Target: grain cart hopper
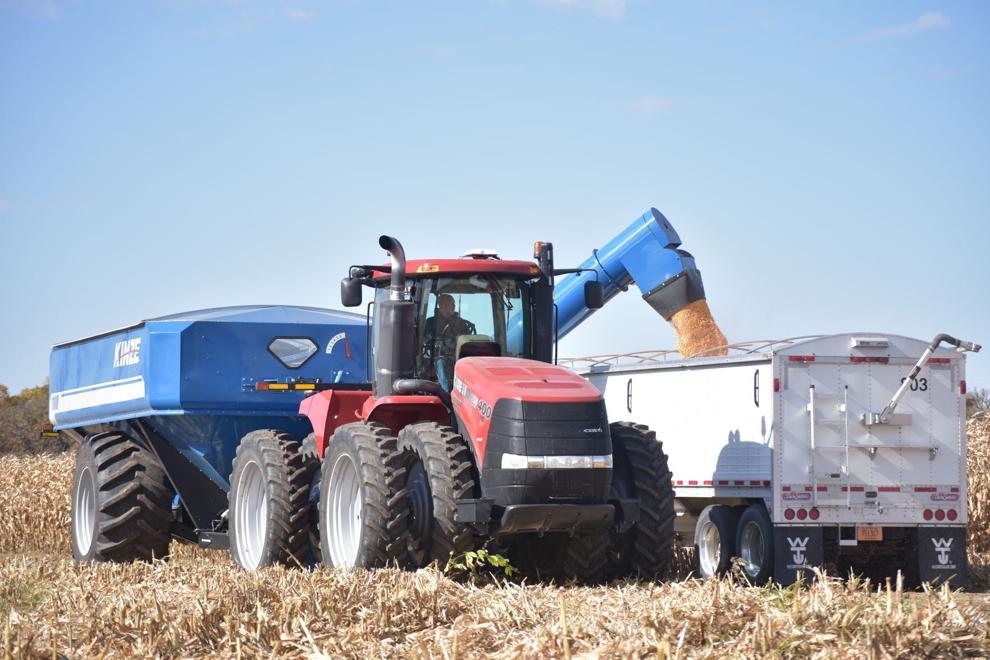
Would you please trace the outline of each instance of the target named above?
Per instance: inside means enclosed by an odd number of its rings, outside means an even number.
[[[966,531],[967,511],[964,351],[981,349],[978,345],[940,334],[931,342],[886,333],[863,332],[734,345],[732,355],[680,361],[663,352],[599,357],[571,362],[603,392],[610,419],[644,421],[667,441],[678,515],[677,529],[684,541],[697,547],[698,571],[703,578],[726,572],[737,556],[749,581],[788,584],[817,565],[846,576],[850,570],[882,579],[900,569],[909,582],[928,581],[965,585],[967,573]]]
[[[365,369],[364,329],[350,316],[344,329],[279,331],[278,336],[302,353],[336,354],[347,347],[347,370],[307,363],[294,373],[274,368],[275,349],[257,350],[277,336],[231,336],[224,345],[234,353],[265,356],[215,371],[207,352],[170,364],[164,373],[177,382],[149,382],[142,388],[180,393],[193,386],[216,393],[200,416],[199,445],[189,443],[182,417],[196,414],[181,399],[169,409],[131,407],[103,417],[85,401],[78,402],[79,418],[59,418],[58,396],[126,380],[128,372],[56,379],[56,352],[53,356],[53,422],[88,439],[79,455],[104,451],[105,433],[125,446],[135,471],[121,480],[103,473],[101,455],[80,463],[74,486],[74,542],[89,549],[80,558],[129,559],[145,554],[101,554],[100,545],[108,532],[166,539],[170,533],[215,548],[229,543],[234,557],[246,567],[305,561],[306,548],[317,548],[326,562],[338,566],[418,565],[465,550],[488,536],[510,544],[522,563],[541,573],[596,581],[604,575],[606,549],[612,544],[608,574],[663,575],[669,559],[674,509],[661,445],[647,428],[631,424],[608,424],[599,393],[585,381],[552,364],[557,338],[634,280],[650,303],[677,326],[679,317],[706,324],[721,338],[707,311],[698,274],[667,219],[652,209],[590,258],[583,269],[554,270],[551,244],[537,243],[535,263],[506,261],[481,253],[460,259],[406,262],[398,242],[383,236],[382,244],[393,256],[390,266],[355,266],[342,291],[345,303],[359,303],[363,284],[376,289],[368,329],[372,340]],[[140,502],[116,519],[103,514],[104,480],[118,485],[138,479],[157,485],[161,499],[177,491],[170,520]],[[439,310],[448,296],[469,323],[452,335],[437,331]],[[238,444],[224,418],[268,409],[268,424],[252,424]],[[83,349],[98,338],[75,344],[74,352],[58,359],[84,373],[89,357]],[[220,443],[226,451],[204,456],[210,444]],[[216,436],[202,426],[214,416]],[[170,426],[151,418],[176,416]],[[197,333],[172,343],[175,351]],[[557,287],[554,277],[573,273]],[[238,458],[229,463],[234,444]]]

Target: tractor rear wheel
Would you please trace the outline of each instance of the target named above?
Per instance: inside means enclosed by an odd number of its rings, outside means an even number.
[[[308,498],[309,520],[309,544],[307,564],[312,566],[320,563],[322,558],[320,546],[319,517],[319,510],[320,488],[322,480],[322,471],[320,467],[320,461],[317,451],[315,434],[311,433],[302,441],[301,450],[305,460],[312,463],[313,468]]]
[[[409,562],[414,568],[424,567],[435,560],[443,571],[449,559],[473,549],[478,541],[471,525],[455,521],[458,499],[473,498],[476,486],[471,451],[464,439],[455,429],[428,421],[407,426],[399,433],[398,444],[406,471],[406,483],[410,513],[408,550]]]
[[[304,457],[299,442],[290,434],[275,429],[265,429],[249,432],[239,443],[234,461],[229,494],[229,535],[231,556],[244,568],[252,570],[276,564],[299,566],[307,563],[309,524],[308,500],[314,464]]]
[[[408,508],[404,488],[405,475],[396,439],[386,426],[369,422],[356,422],[340,426],[334,434],[322,464],[322,478],[320,486],[319,519],[320,546],[324,565],[340,568],[374,568],[405,564]]]
[[[647,426],[628,422],[615,422],[610,425],[614,461],[612,491],[613,499],[639,499],[639,519],[635,524],[621,532],[611,532],[609,545],[607,577],[611,579],[632,576],[646,580],[662,579],[666,576],[673,551],[675,511],[674,506],[674,494],[666,456],[661,442]]]
[[[166,558],[169,548],[173,518],[171,508],[174,492],[162,466],[155,455],[123,433],[112,431],[89,435],[77,451],[71,498],[72,548],[74,558],[81,561],[112,562],[148,561]]]

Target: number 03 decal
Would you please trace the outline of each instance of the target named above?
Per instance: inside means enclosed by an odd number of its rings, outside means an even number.
[[[928,391],[928,384],[926,378],[917,378],[911,382],[910,387],[911,391]],[[900,382],[903,383],[907,378],[900,378]]]

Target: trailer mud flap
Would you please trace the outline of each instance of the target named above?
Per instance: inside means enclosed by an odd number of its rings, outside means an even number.
[[[811,579],[812,568],[822,566],[824,559],[824,553],[821,527],[813,526],[774,526],[774,581],[782,585],[794,584],[800,574],[805,582]]]
[[[966,544],[966,532],[964,528],[956,527],[918,527],[918,550],[919,576],[922,581],[940,584],[947,581],[955,588],[965,587],[968,580],[968,568]]]

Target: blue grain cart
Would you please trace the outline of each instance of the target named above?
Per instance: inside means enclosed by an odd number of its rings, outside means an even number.
[[[131,532],[101,535],[102,549],[84,531],[95,527],[94,516],[127,518],[139,496],[157,504],[160,515],[176,517],[173,534],[206,545],[223,543],[223,536],[212,532],[222,527],[232,461],[241,438],[258,429],[277,428],[304,439],[311,430],[308,420],[298,414],[299,403],[308,390],[332,384],[341,389],[367,381],[366,320],[364,315],[309,307],[279,306],[245,306],[200,310],[152,319],[127,327],[53,347],[50,364],[50,419],[56,429],[80,440],[94,438],[92,460],[78,463],[76,479],[92,479],[93,489],[76,489],[74,499],[89,499],[95,491],[120,493],[120,501],[98,508],[90,501],[73,501],[74,527],[83,533],[73,541],[78,559],[99,551],[102,557],[122,559],[165,555],[168,539],[144,538]],[[258,387],[288,390],[277,397]],[[148,450],[157,455],[158,462],[141,459]],[[146,472],[156,470],[159,463],[170,478]],[[107,471],[105,463],[113,464],[120,474]]]

